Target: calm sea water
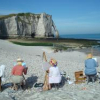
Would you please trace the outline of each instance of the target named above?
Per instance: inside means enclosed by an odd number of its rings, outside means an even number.
[[[69,35],[60,35],[60,38],[66,38],[71,39],[69,38],[76,39],[85,39],[94,40],[98,40],[98,43],[100,43],[100,34],[71,34]],[[99,52],[100,50],[100,46],[95,46],[95,50],[96,48]]]
[[[71,35],[65,34],[67,35],[60,35],[60,38],[68,38],[79,39],[83,39],[96,40],[100,40],[100,34],[69,34]]]

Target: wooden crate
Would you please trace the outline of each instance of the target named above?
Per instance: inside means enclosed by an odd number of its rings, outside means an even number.
[[[83,74],[83,71],[77,71],[79,72],[75,72],[75,81],[76,79],[75,83],[77,84],[80,83],[84,83],[86,78]]]

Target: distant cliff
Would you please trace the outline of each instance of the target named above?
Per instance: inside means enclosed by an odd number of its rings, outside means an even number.
[[[40,14],[24,13],[20,13],[18,14],[13,14],[2,16],[0,18],[0,38],[4,38],[17,37],[34,37],[32,38],[37,37],[54,37],[54,33],[55,35],[58,39],[59,35],[55,25],[54,24],[53,19],[52,21],[52,16],[44,13]]]

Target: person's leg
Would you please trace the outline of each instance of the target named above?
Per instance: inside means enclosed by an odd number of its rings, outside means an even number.
[[[85,73],[86,77],[87,83],[88,84],[90,80],[90,76],[86,74]]]
[[[1,87],[1,76],[0,79],[0,92],[2,90]]]
[[[20,87],[21,87],[23,79],[23,76],[13,76],[12,79],[13,84],[13,88],[14,90],[18,90],[18,86],[20,85]]]
[[[21,87],[23,90],[26,86],[26,81],[24,76],[23,74],[23,79],[21,83]]]
[[[18,90],[18,88],[17,83],[16,85],[14,82],[13,87],[14,90]]]
[[[97,77],[97,73],[92,75],[91,74],[92,83],[96,81]]]
[[[24,84],[23,80],[20,84],[22,90],[23,88],[24,90]]]
[[[93,84],[94,83],[96,79],[96,75],[98,74],[92,74],[90,75],[86,75],[87,79],[87,85],[91,80]]]

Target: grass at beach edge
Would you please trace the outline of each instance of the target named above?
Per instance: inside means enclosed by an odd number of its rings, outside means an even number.
[[[23,46],[53,46],[53,43],[27,43],[23,42],[25,43],[21,42],[9,41],[12,42],[14,44],[20,45]]]
[[[90,40],[79,40],[71,39],[67,40],[69,39],[61,39],[63,40],[58,39],[60,40],[52,39],[47,40],[49,39],[36,39],[32,40],[31,38],[31,40],[25,39],[9,39],[8,41],[14,44],[24,46],[49,46],[54,50],[62,50],[66,51],[68,48],[73,49],[79,49],[86,48],[94,46],[97,46],[97,44],[99,48],[100,47],[100,43],[96,42],[98,41]]]

